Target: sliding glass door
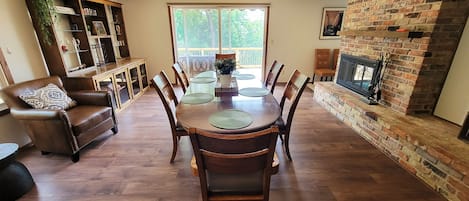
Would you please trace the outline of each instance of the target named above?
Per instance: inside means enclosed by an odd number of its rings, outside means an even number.
[[[241,73],[251,73],[256,75],[260,79],[263,77],[262,68],[264,61],[266,33],[266,21],[267,6],[248,7],[244,6],[229,7],[223,6],[192,6],[170,5],[174,52],[176,60],[182,63],[186,71],[192,77],[201,72],[209,70],[214,70],[215,53],[236,53],[237,63],[237,70]]]

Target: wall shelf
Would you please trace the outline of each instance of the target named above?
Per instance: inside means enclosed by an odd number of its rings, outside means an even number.
[[[407,32],[387,31],[373,31],[353,30],[347,30],[345,31],[341,31],[340,30],[339,35],[344,36],[365,36],[384,37],[404,38],[420,38],[423,36],[423,32],[411,32],[405,31]]]

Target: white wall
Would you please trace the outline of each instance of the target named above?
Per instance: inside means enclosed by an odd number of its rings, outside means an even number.
[[[29,19],[26,4],[24,0],[0,0],[0,46],[4,52],[5,57],[15,82],[20,82],[37,78],[44,77],[48,75],[46,68],[44,64],[39,46],[37,42],[32,24]],[[20,124],[9,115],[0,116],[0,143],[7,142],[15,142],[21,146],[31,141]]]
[[[313,53],[315,48],[338,48],[340,44],[340,40],[319,40],[320,26],[323,7],[346,7],[346,0],[263,0],[241,0],[237,1],[215,0],[129,0],[123,2],[124,15],[129,46],[132,57],[142,57],[146,59],[150,75],[154,75],[162,70],[172,74],[171,66],[173,62],[172,48],[171,43],[171,36],[167,3],[181,2],[216,3],[271,3],[267,62],[269,66],[274,59],[284,63],[286,66],[281,76],[279,82],[286,82],[295,68],[312,77],[313,67]],[[175,77],[170,75],[171,79]]]
[[[469,70],[467,62],[467,54],[469,51],[469,21],[466,21],[465,29],[462,36],[456,53],[452,64],[448,74],[434,113],[437,116],[460,125],[462,125],[466,115],[469,110]]]

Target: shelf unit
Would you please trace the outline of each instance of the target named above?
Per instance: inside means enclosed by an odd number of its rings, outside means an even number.
[[[57,11],[54,15],[53,26],[49,27],[49,32],[52,33],[51,44],[47,44],[43,39],[44,35],[38,26],[38,20],[35,16],[37,11],[34,7],[32,2],[37,0],[26,0],[27,5],[39,40],[44,57],[51,75],[58,75],[64,77],[69,76],[77,71],[88,70],[101,66],[114,63],[121,58],[126,58],[130,57],[125,29],[121,4],[115,2],[104,0],[54,0],[54,5]]]

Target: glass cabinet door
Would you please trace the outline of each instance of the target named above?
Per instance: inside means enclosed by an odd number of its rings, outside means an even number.
[[[113,107],[117,109],[118,108],[116,100],[117,100],[116,94],[115,91],[114,81],[114,77],[111,75],[108,76],[97,80],[96,81],[96,86],[97,90],[109,91],[111,94],[111,96]]]
[[[140,67],[140,72],[142,83],[142,89],[146,88],[146,86],[147,88],[149,84],[148,82],[147,73],[145,63],[141,63],[143,64],[140,64],[139,69]]]
[[[128,75],[126,70],[123,71],[119,72],[118,72],[114,74],[116,86],[116,92],[118,96],[118,99],[120,104],[120,108],[122,108],[125,104],[130,103],[131,95],[128,83],[129,83]]]
[[[139,70],[138,66],[136,66],[129,69],[130,76],[130,80],[133,94],[133,96],[135,96],[141,92],[141,88],[139,80],[139,74],[138,70]]]

